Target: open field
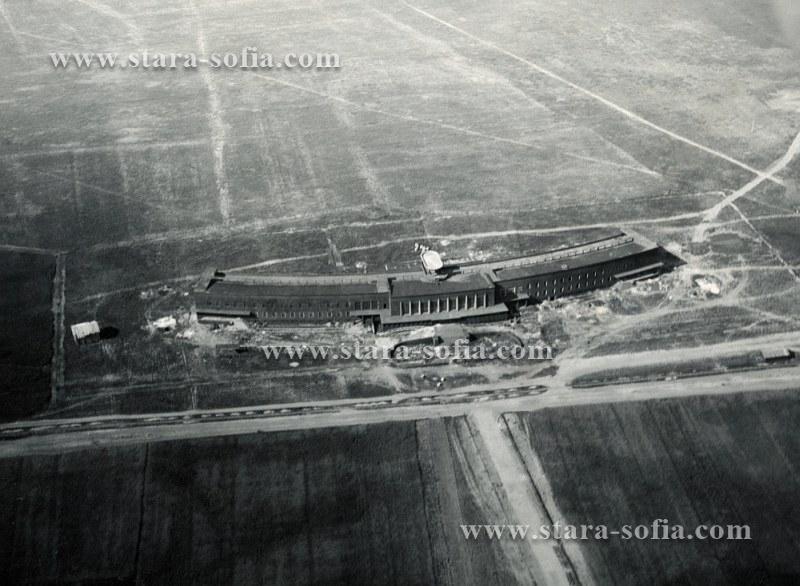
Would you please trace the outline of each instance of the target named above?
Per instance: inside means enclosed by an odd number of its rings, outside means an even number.
[[[4,227],[21,243],[75,248],[172,230],[347,209],[410,210],[433,214],[482,210],[488,196],[498,209],[621,204],[632,198],[735,188],[747,180],[748,172],[724,159],[667,136],[493,48],[481,44],[403,4],[337,2],[329,5],[243,2],[232,12],[212,3],[194,2],[163,12],[158,4],[142,0],[104,11],[90,3],[53,9],[44,2],[27,3],[25,11],[10,4],[5,10],[18,35],[4,36],[3,83],[3,185],[14,198],[4,202]],[[558,6],[537,2],[488,9],[453,0],[423,3],[419,8],[535,64],[550,69],[659,125],[760,168],[777,157],[800,125],[781,97],[795,64],[764,4],[730,0],[724,8],[707,9],[683,0],[667,14],[657,2],[616,2],[601,8],[586,0]],[[51,50],[186,51],[236,50],[267,38],[272,53],[303,49],[339,52],[344,66],[337,72],[258,72],[53,71],[46,54]],[[655,199],[644,215],[668,211]]]
[[[615,529],[625,525],[650,524],[658,518],[693,529],[700,524],[743,524],[751,526],[751,541],[681,541],[635,540],[581,541],[580,546],[591,577],[599,584],[795,584],[800,568],[796,553],[800,523],[796,425],[800,405],[795,392],[774,392],[561,408],[506,415],[523,457],[533,449],[546,475],[550,515],[563,523],[605,525]]]
[[[616,321],[609,332],[591,332],[587,325],[548,323],[546,328],[596,352],[626,351],[634,330],[649,349],[798,329],[792,315],[800,298],[796,283],[778,293],[764,285],[775,270],[789,270],[800,262],[796,239],[800,163],[789,148],[800,129],[797,53],[770,1],[725,0],[709,7],[689,0],[675,0],[666,11],[658,0],[531,2],[487,6],[456,0],[353,2],[237,1],[235,8],[206,0],[192,0],[165,8],[153,0],[53,3],[3,2],[0,50],[0,243],[67,250],[66,324],[97,318],[121,332],[99,352],[81,352],[66,343],[66,390],[158,380],[214,382],[217,364],[188,345],[166,343],[140,330],[149,318],[192,309],[188,293],[199,275],[212,268],[250,267],[261,272],[330,272],[329,243],[336,246],[348,272],[364,263],[371,269],[411,260],[413,241],[427,242],[458,258],[513,254],[589,237],[623,224],[670,246],[697,272],[743,271],[743,289],[727,288],[720,300],[653,299]],[[248,45],[280,57],[288,51],[336,52],[343,63],[339,71],[233,71],[54,70],[49,51],[237,52]],[[710,223],[704,237],[693,242],[692,233],[706,211],[734,193],[739,197]],[[787,157],[777,174],[739,193],[762,170]],[[165,298],[143,302],[138,296],[167,283],[176,290]]]
[[[761,352],[755,351],[744,354],[731,355],[714,358],[698,359],[685,362],[654,364],[599,371],[577,377],[571,383],[572,387],[583,388],[595,386],[624,384],[638,382],[686,378],[716,374],[722,372],[733,372],[751,369],[774,367],[789,367],[799,365],[794,359],[771,365],[766,363]]]
[[[449,419],[170,442],[21,459],[0,460],[2,575],[6,583],[94,581],[155,582],[308,584],[315,583],[389,583],[464,584],[467,580],[483,584],[531,583],[513,571],[516,544],[470,546],[457,529],[461,518],[477,524],[510,510],[504,492],[464,419]]]
[[[51,387],[51,362],[53,349],[54,319],[51,309],[55,260],[52,256],[0,250],[0,274],[2,278],[2,291],[0,295],[0,406],[0,420],[14,419],[31,414],[44,407],[50,399]]]

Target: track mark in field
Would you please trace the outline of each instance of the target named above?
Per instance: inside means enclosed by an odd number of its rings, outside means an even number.
[[[51,364],[51,403],[55,404],[58,399],[58,393],[64,386],[65,367],[64,348],[65,324],[65,292],[66,270],[66,255],[60,252],[56,257],[56,263],[53,281],[52,302],[53,324],[53,350]]]
[[[780,180],[770,176],[766,173],[758,170],[749,165],[715,149],[708,147],[661,126],[631,111],[592,91],[569,80],[556,73],[495,44],[472,34],[428,12],[401,0],[405,6],[423,16],[472,40],[507,56],[527,66],[541,74],[567,86],[587,96],[634,121],[669,137],[726,161],[774,183],[783,184]]]
[[[796,281],[800,283],[800,275],[795,267],[794,267],[784,259],[779,250],[768,241],[739,208],[735,203],[732,202],[728,204],[737,212],[748,227],[753,231],[756,236],[770,251],[773,255],[790,274]]]
[[[766,172],[756,177],[742,187],[723,199],[707,211],[704,216],[703,221],[695,229],[693,237],[693,242],[701,242],[705,237],[707,225],[717,217],[721,210],[727,206],[731,205],[739,199],[752,191],[766,180],[771,178],[784,169],[800,154],[800,134],[799,132],[792,142],[784,155],[777,160],[768,168]],[[734,206],[737,212],[744,217],[742,213]]]
[[[25,54],[26,50],[23,41],[20,37],[21,32],[18,32],[9,15],[6,9],[4,0],[0,0],[0,17],[5,23],[11,35],[21,52]]]
[[[434,38],[397,19],[393,16],[371,7],[371,11],[392,26],[406,34],[413,36],[416,42],[423,43],[433,46],[436,50],[447,53],[449,59],[455,69],[465,77],[469,77],[477,68],[473,63],[461,64],[465,59],[447,43]],[[605,138],[592,131],[587,129],[603,143],[612,147],[619,156],[635,164],[612,161],[568,152],[564,155],[573,159],[614,166],[660,178],[660,174],[646,167],[625,151]],[[508,91],[523,99],[534,107],[552,113],[550,110],[513,84],[510,80],[505,77],[485,68],[479,68],[479,74],[484,77],[489,76],[496,84],[501,85]]]
[[[225,125],[222,119],[222,111],[218,92],[212,75],[208,67],[200,67],[200,74],[207,91],[208,103],[208,110],[207,114],[211,137],[213,156],[213,170],[217,189],[219,210],[224,225],[230,224],[230,193],[224,157],[226,138],[226,132]],[[194,15],[198,50],[201,55],[207,55],[205,33],[199,12],[193,0],[190,0],[189,5]]]
[[[129,31],[134,41],[140,46],[144,44],[143,36],[136,24],[131,21],[129,16],[119,12],[108,6],[95,0],[73,0],[79,3],[98,13],[118,21],[124,25]]]
[[[77,47],[84,47],[85,45],[72,41],[44,36],[22,31],[17,31],[17,34],[23,36],[35,39],[42,40],[52,43],[57,43],[67,45],[71,45]]]
[[[174,209],[168,206],[152,202],[145,201],[130,197],[124,194],[85,182],[77,179],[77,173],[75,173],[75,177],[71,179],[62,175],[30,167],[17,162],[15,163],[29,171],[61,181],[66,183],[70,183],[77,192],[77,188],[80,187],[100,193],[117,197],[134,204],[138,207],[146,206],[161,210],[165,212],[174,213]]]
[[[378,176],[376,171],[370,162],[365,151],[353,136],[353,130],[354,124],[349,109],[339,104],[332,108],[334,114],[339,121],[346,130],[349,137],[347,148],[356,166],[358,172],[365,184],[375,206],[386,210],[391,209],[391,200],[389,192]]]
[[[463,127],[442,122],[423,119],[407,114],[394,113],[357,103],[344,98],[270,76],[250,71],[251,74],[268,81],[304,92],[367,112],[404,121],[436,127],[462,134],[501,143],[534,149],[541,152],[551,152],[554,150],[530,143],[489,134]],[[563,153],[567,157],[594,163],[625,169],[650,176],[661,177],[661,175],[647,168],[633,166],[603,159],[570,153]]]
[[[225,271],[243,271],[286,263],[292,263],[304,260],[310,260],[320,258],[326,258],[329,256],[329,252],[327,251],[322,253],[309,254],[285,258],[277,258],[251,264],[235,267],[225,269]],[[340,252],[347,252],[351,249],[344,249]]]
[[[119,294],[128,293],[159,287],[166,284],[177,284],[194,281],[200,279],[203,275],[196,274],[194,275],[185,275],[185,276],[138,284],[107,291],[97,293],[89,295],[71,302],[71,304],[77,304],[101,300],[107,297]]]
[[[469,416],[468,422],[480,439],[483,446],[485,455],[489,458],[504,492],[511,510],[507,511],[505,519],[525,519],[524,523],[536,528],[548,525],[550,521],[540,501],[530,477],[502,418],[493,411],[484,409],[475,411]],[[546,542],[539,544],[531,539],[527,539],[528,549],[528,571],[532,573],[537,584],[572,586],[575,582],[574,574],[569,561],[563,562],[553,545]]]
[[[505,237],[517,235],[531,235],[571,231],[586,229],[618,227],[620,222],[613,223],[600,223],[544,229],[520,229],[469,233],[447,234],[426,234],[425,237],[429,239],[458,241],[479,238],[490,238]],[[284,258],[276,258],[241,266],[225,268],[224,271],[243,271],[292,262],[328,257],[328,252]],[[369,244],[340,249],[339,253],[351,253],[375,249],[402,243],[417,241],[422,237],[418,234]],[[670,222],[681,219],[692,219],[700,216],[703,212],[694,212],[665,217],[623,222],[625,225],[648,224]]]
[[[58,255],[61,251],[34,247],[20,246],[9,244],[0,244],[0,251],[17,252],[31,254],[50,256]]]

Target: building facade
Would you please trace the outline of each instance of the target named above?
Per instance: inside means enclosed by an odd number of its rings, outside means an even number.
[[[216,273],[194,292],[197,315],[249,317],[269,323],[319,323],[361,320],[377,329],[451,322],[478,322],[507,319],[520,305],[542,302],[611,286],[619,280],[644,278],[657,275],[665,269],[665,250],[636,234],[621,232],[607,238],[545,253],[489,262],[450,264],[431,260],[430,250],[422,255],[423,266],[421,271],[355,275],[264,275]]]

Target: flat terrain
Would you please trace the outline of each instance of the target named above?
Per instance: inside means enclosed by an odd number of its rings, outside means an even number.
[[[515,439],[522,455],[534,450],[546,475],[552,515],[563,523],[605,525],[616,529],[625,524],[650,524],[658,518],[693,529],[700,524],[750,524],[752,541],[625,541],[611,536],[608,541],[580,541],[589,574],[599,584],[795,584],[800,568],[796,553],[800,536],[800,519],[796,422],[800,414],[800,402],[794,392],[698,397],[563,408],[505,415],[508,422],[524,430]]]
[[[662,292],[632,313],[627,299],[602,333],[558,314],[551,325],[582,352],[628,352],[633,331],[646,349],[694,345],[798,329],[797,241],[800,171],[796,145],[800,124],[796,14],[783,0],[727,0],[708,6],[689,0],[617,0],[600,4],[588,0],[515,2],[492,6],[454,0],[351,2],[240,1],[235,4],[190,0],[166,7],[154,1],[5,2],[0,13],[0,110],[0,243],[66,250],[66,324],[97,318],[121,334],[98,351],[81,352],[67,340],[63,400],[81,400],[99,387],[149,384],[155,381],[215,384],[218,364],[193,343],[166,341],[141,330],[149,319],[191,311],[191,287],[208,269],[249,267],[259,271],[330,271],[329,246],[336,245],[347,272],[409,261],[414,242],[427,242],[457,258],[478,258],[555,245],[619,226],[636,228],[688,262],[677,284],[697,273],[716,275],[725,286],[719,299],[709,300]],[[248,45],[280,57],[289,51],[338,53],[343,67],[337,71],[232,71],[54,70],[50,51],[238,52]],[[724,197],[731,200],[716,215],[706,216]],[[173,290],[164,296],[150,295],[166,284]],[[186,395],[167,403],[186,404]]]
[[[490,461],[465,419],[460,418],[144,444],[0,461],[0,548],[3,558],[0,570],[4,583],[85,582],[116,580],[131,583],[137,578],[146,583],[267,583],[272,584],[361,583],[490,584],[531,583],[514,544],[470,544],[460,535],[459,522],[482,523],[510,512],[509,504]]]
[[[51,362],[53,349],[54,319],[51,309],[55,259],[49,255],[14,252],[0,250],[0,273],[2,280],[0,293],[0,420],[14,419],[34,413],[44,407],[50,398]]]

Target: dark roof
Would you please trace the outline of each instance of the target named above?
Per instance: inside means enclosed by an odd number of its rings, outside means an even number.
[[[462,274],[446,279],[427,278],[397,280],[392,283],[392,297],[401,297],[427,295],[433,295],[468,292],[493,289],[493,285],[486,275],[479,273]]]
[[[636,240],[632,240],[612,247],[588,251],[584,253],[570,256],[558,257],[550,261],[507,268],[499,268],[495,270],[496,279],[500,282],[528,278],[561,271],[590,266],[606,262],[610,260],[624,258],[649,250]]]
[[[407,323],[440,323],[450,321],[455,321],[463,319],[502,315],[507,314],[509,310],[505,303],[500,303],[492,306],[467,309],[457,311],[402,315],[382,316],[381,321],[387,325],[397,325]]]
[[[305,285],[276,283],[255,283],[229,282],[225,280],[219,280],[211,285],[206,291],[210,294],[215,295],[237,297],[326,297],[341,296],[374,295],[378,293],[376,283],[356,283],[326,284],[310,283]]]
[[[422,271],[379,274],[319,275],[265,275],[238,273],[218,273],[208,281],[205,290],[207,294],[236,297],[314,297],[363,296],[389,293],[389,279],[391,279],[392,295],[399,297],[433,295],[469,292],[492,289],[494,281],[508,281],[597,264],[616,258],[622,258],[656,248],[654,243],[633,232],[620,232],[603,239],[545,253],[489,262],[468,263],[461,266],[461,272],[442,280],[425,275]]]

